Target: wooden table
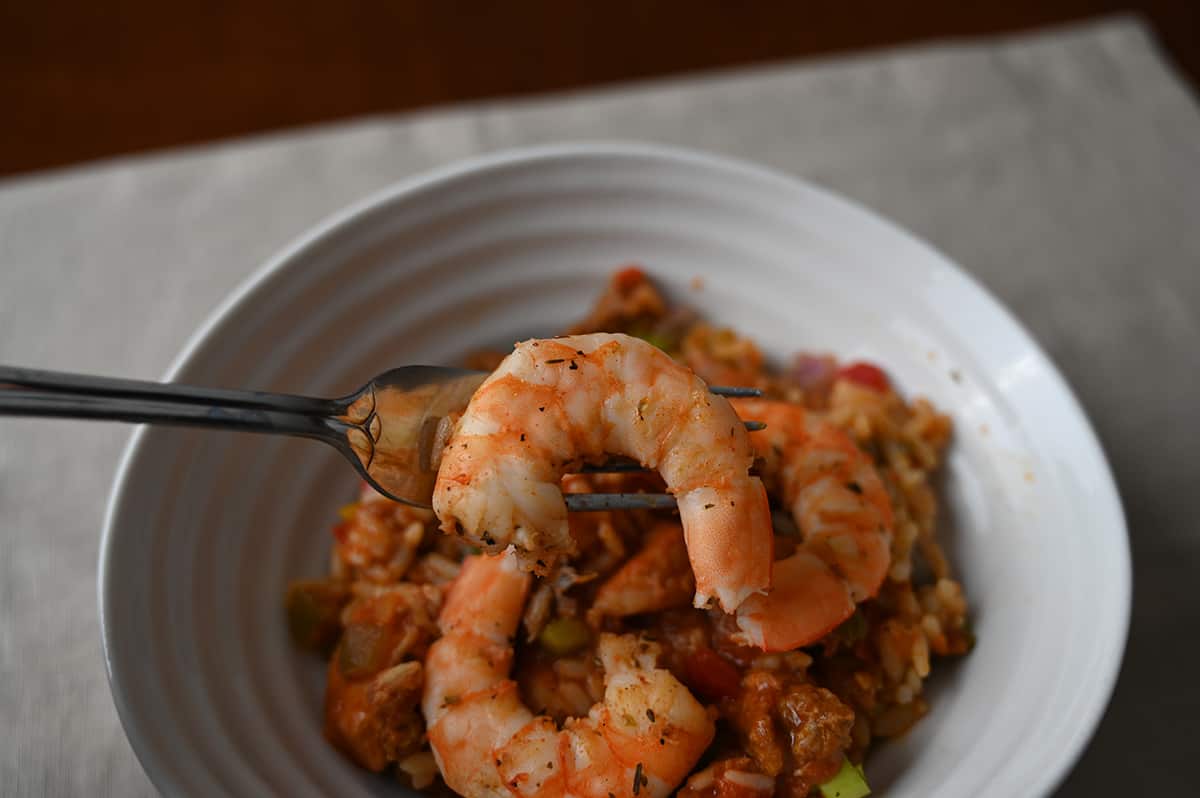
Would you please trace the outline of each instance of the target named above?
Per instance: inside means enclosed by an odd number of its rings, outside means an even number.
[[[578,0],[520,0],[514,3],[381,1],[215,0],[191,6],[145,0],[87,3],[47,0],[0,4],[0,176],[109,156],[356,116],[472,99],[545,92],[681,72],[841,52],[929,39],[1021,30],[1121,10],[1142,12],[1185,74],[1200,81],[1200,4],[1191,0],[1012,0],[1006,3],[963,3],[952,0],[868,4],[866,11],[843,3],[773,2],[742,3],[688,0],[582,2]]]

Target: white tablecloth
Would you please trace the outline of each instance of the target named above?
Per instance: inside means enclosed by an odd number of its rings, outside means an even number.
[[[754,159],[832,187],[909,226],[975,274],[1029,325],[1077,389],[1113,461],[1131,523],[1136,572],[1134,622],[1123,675],[1101,729],[1061,795],[1192,795],[1200,695],[1194,675],[1200,622],[1200,312],[1200,117],[1196,101],[1136,20],[1117,19],[1014,38],[942,45],[653,83],[538,101],[504,102],[364,121],[84,167],[0,182],[0,362],[148,378],[157,377],[216,302],[273,252],[329,213],[398,178],[469,155],[505,147],[565,139],[620,137],[676,143]],[[99,529],[114,466],[130,430],[117,425],[0,420],[0,795],[132,796],[153,793],[120,729],[106,684],[98,636],[95,581]]]

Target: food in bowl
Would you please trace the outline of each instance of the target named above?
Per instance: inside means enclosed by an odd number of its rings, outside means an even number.
[[[680,500],[680,513],[638,510],[553,516],[554,502],[452,502],[444,489],[454,474],[478,474],[488,458],[444,455],[434,512],[391,502],[366,488],[335,525],[331,574],[324,580],[293,583],[287,594],[288,619],[295,641],[329,656],[324,720],[326,737],[357,764],[372,771],[392,770],[412,788],[471,796],[513,794],[748,796],[866,795],[861,763],[875,741],[901,735],[930,710],[921,692],[939,658],[965,655],[973,643],[964,594],[936,537],[937,501],[932,481],[951,435],[950,421],[925,400],[905,401],[879,366],[802,353],[783,369],[771,366],[753,342],[667,302],[641,268],[618,271],[590,314],[567,332],[585,338],[543,342],[547,348],[581,345],[578,357],[592,363],[603,346],[684,381],[692,372],[706,383],[759,388],[763,396],[729,403],[742,418],[766,421],[764,431],[729,430],[732,454],[700,489],[714,501],[689,502],[679,469],[661,468]],[[568,474],[560,483],[566,492],[662,492],[665,482],[658,472]],[[701,546],[705,512],[731,513],[744,545]],[[472,355],[470,366],[520,376],[519,364],[496,351]],[[492,429],[479,393],[465,413],[476,431]],[[710,427],[733,417],[723,399],[715,399]],[[733,491],[747,505],[733,511],[715,506]],[[678,391],[637,410],[653,417]],[[496,521],[519,510],[525,520],[507,529]],[[545,360],[571,370],[570,354]],[[756,516],[757,484],[769,497]],[[544,412],[535,402],[515,417]],[[464,478],[459,488],[486,491]],[[640,339],[591,336],[598,331]]]

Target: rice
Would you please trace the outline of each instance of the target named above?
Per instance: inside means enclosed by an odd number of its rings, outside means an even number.
[[[426,750],[401,758],[397,763],[397,768],[409,777],[412,787],[419,790],[425,789],[433,784],[438,775],[436,762],[431,752]]]
[[[522,623],[526,631],[526,641],[531,642],[535,641],[550,618],[554,603],[554,591],[553,586],[547,583],[542,583],[533,593],[528,602],[523,616]]]
[[[692,775],[687,782],[687,787],[691,790],[698,792],[704,791],[710,788],[716,779],[712,768],[708,767]]]
[[[586,678],[590,669],[588,663],[580,659],[568,658],[561,658],[554,661],[553,667],[556,674],[565,679],[570,679],[578,681]]]
[[[727,770],[724,775],[726,779],[738,785],[754,791],[767,792],[773,791],[775,786],[775,779],[758,773],[751,773],[735,770]]]

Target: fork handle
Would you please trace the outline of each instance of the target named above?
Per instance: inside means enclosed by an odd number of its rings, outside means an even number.
[[[49,371],[0,365],[0,415],[72,418],[222,428],[252,432],[286,434],[339,442],[347,425],[331,417],[342,409],[344,400],[330,400],[271,393],[208,388]]]
[[[23,416],[84,419],[230,429],[248,432],[291,435],[322,440],[338,444],[348,426],[328,416],[258,408],[107,396],[82,395],[66,392],[0,390],[0,416]]]
[[[0,396],[8,389],[30,389],[79,397],[104,397],[149,400],[179,404],[219,405],[230,408],[256,408],[271,411],[286,411],[310,414],[335,415],[341,413],[347,400],[333,400],[274,393],[202,387],[33,369],[0,365]]]

